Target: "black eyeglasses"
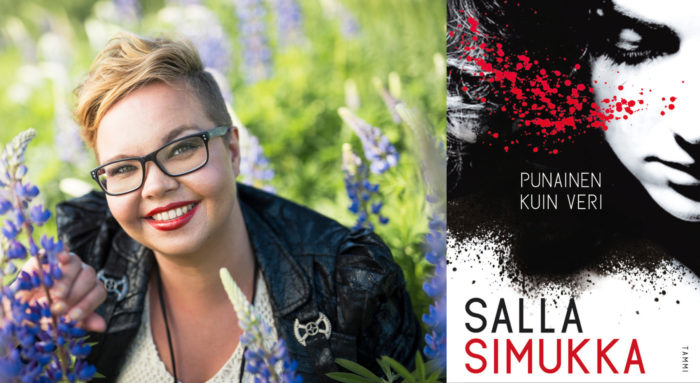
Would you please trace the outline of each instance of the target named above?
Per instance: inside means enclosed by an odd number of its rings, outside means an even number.
[[[220,126],[207,131],[194,134],[177,139],[142,157],[133,157],[117,160],[100,166],[91,171],[91,176],[108,195],[115,196],[126,194],[141,188],[145,178],[145,163],[152,160],[162,172],[172,177],[182,176],[193,172],[205,166],[209,159],[208,142],[212,139],[224,135],[230,130],[230,126]]]

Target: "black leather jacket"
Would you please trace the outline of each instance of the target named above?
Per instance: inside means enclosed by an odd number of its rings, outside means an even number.
[[[351,231],[336,222],[308,209],[273,195],[239,184],[238,196],[254,252],[269,292],[278,335],[285,340],[290,356],[298,362],[298,370],[306,382],[324,381],[326,372],[337,370],[334,359],[340,357],[355,360],[373,370],[377,370],[376,357],[388,355],[407,365],[411,364],[420,342],[420,328],[412,309],[401,270],[393,260],[389,250],[376,235],[367,230]],[[103,275],[111,293],[97,311],[107,320],[107,332],[90,334],[90,341],[98,341],[88,359],[108,381],[113,381],[118,375],[127,350],[139,328],[150,271],[154,263],[153,253],[127,235],[111,215],[102,193],[92,192],[82,197],[59,204],[57,208],[58,233],[70,249]],[[328,318],[331,326],[329,339],[322,331],[306,338],[303,346],[298,339],[306,333],[305,324],[318,321],[322,313]]]

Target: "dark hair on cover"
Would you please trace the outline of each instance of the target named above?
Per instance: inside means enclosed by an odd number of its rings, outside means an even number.
[[[485,81],[478,75],[482,71],[474,61],[469,61],[463,49],[461,32],[468,31],[468,19],[473,18],[478,21],[477,46],[483,42],[492,45],[497,42],[502,44],[504,53],[513,57],[526,53],[530,58],[539,60],[539,68],[560,71],[573,81],[589,85],[591,81],[589,58],[600,49],[596,48],[604,38],[599,21],[593,14],[597,9],[613,7],[607,0],[574,2],[537,0],[533,1],[498,0],[447,0],[447,31],[461,31],[453,35],[447,34],[447,58],[448,74],[447,97],[447,148],[449,157],[448,172],[451,191],[472,170],[468,168],[478,166],[475,162],[484,156],[476,156],[476,144],[485,131],[495,131],[505,137],[511,137],[517,134],[514,120],[498,110],[505,100],[493,89],[494,85]],[[559,156],[558,162],[564,165],[582,152],[575,147],[568,149],[569,155]],[[547,166],[552,166],[550,157],[537,156],[526,160],[533,161],[544,161]],[[584,107],[579,113],[585,114],[590,111]],[[477,47],[477,52],[472,51],[472,56],[481,54]],[[599,142],[600,134],[592,138]]]

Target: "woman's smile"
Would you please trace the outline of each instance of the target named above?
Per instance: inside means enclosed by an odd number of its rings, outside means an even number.
[[[165,206],[156,208],[149,212],[145,219],[151,226],[158,230],[167,231],[179,229],[187,224],[194,216],[199,202],[193,201],[182,201],[169,204]]]

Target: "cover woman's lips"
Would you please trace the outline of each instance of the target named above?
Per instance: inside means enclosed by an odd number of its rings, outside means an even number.
[[[689,199],[700,202],[700,185],[680,185],[669,182],[668,184],[673,190]]]
[[[655,156],[648,156],[643,159],[647,162],[657,162],[667,166],[671,168],[685,172],[697,179],[700,180],[700,163],[697,161],[690,165],[687,165],[669,161],[663,160]]]

